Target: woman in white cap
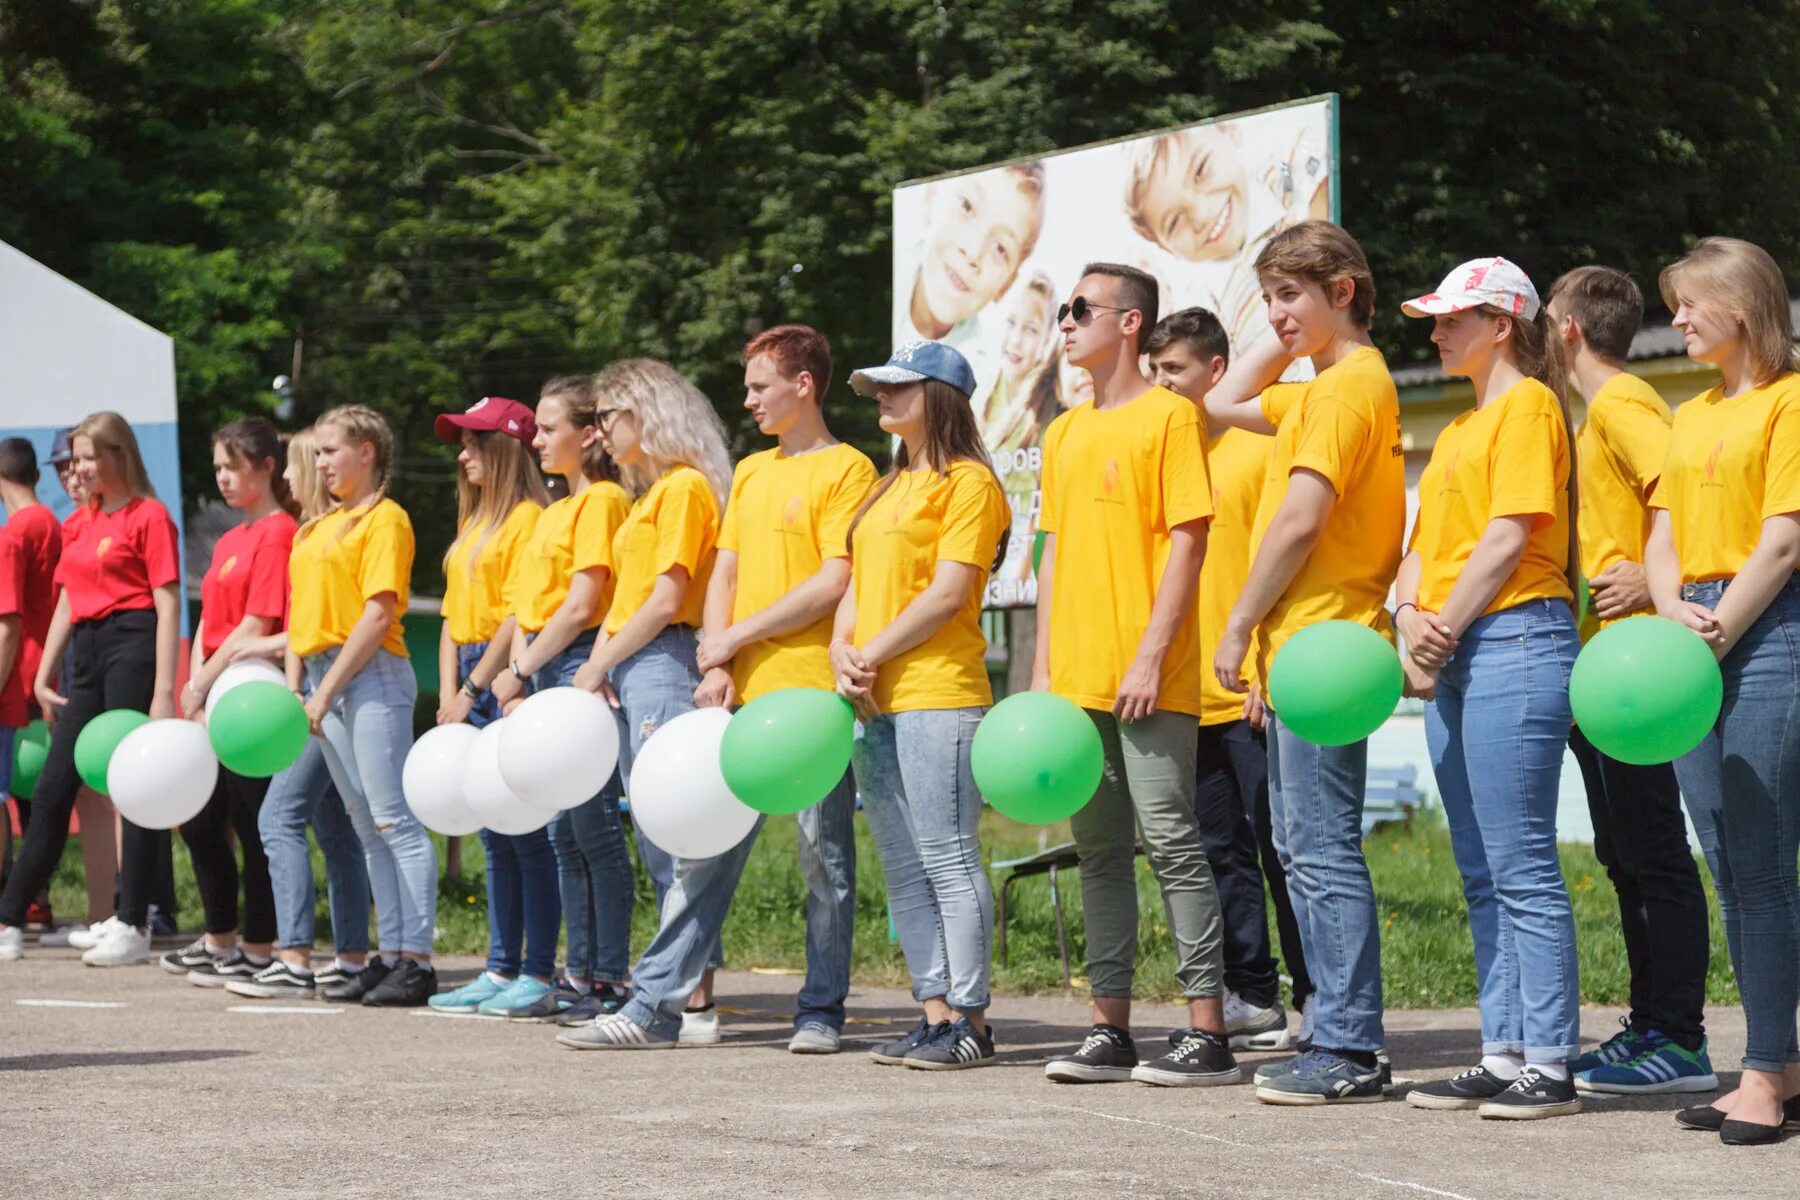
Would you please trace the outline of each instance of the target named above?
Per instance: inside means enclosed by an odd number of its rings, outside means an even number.
[[[1470,379],[1476,402],[1439,436],[1419,485],[1420,510],[1396,585],[1404,667],[1412,692],[1426,699],[1427,739],[1465,889],[1476,959],[1482,1032],[1480,1063],[1448,1080],[1412,1088],[1408,1102],[1425,1109],[1476,1109],[1484,1118],[1531,1119],[1577,1113],[1581,1105],[1567,1065],[1579,1047],[1579,998],[1574,922],[1557,852],[1555,820],[1562,760],[1571,720],[1567,681],[1579,646],[1572,612],[1575,512],[1571,433],[1558,350],[1533,284],[1521,269],[1502,257],[1463,263],[1432,292],[1402,305],[1407,316],[1434,319],[1433,337],[1446,375]]]

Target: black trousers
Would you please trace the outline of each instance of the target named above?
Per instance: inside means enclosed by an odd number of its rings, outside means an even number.
[[[214,792],[203,812],[179,828],[188,847],[205,919],[205,932],[215,934],[239,931],[245,941],[255,943],[273,942],[278,932],[268,862],[258,830],[258,816],[270,782],[268,778],[247,778],[221,767]],[[241,873],[230,841],[233,830],[244,858]],[[238,894],[241,880],[243,895],[242,928],[240,932]]]
[[[1706,900],[1688,837],[1673,765],[1635,766],[1604,756],[1575,728],[1569,743],[1583,774],[1595,836],[1594,851],[1617,892],[1630,978],[1631,1025],[1641,1032],[1653,1028],[1693,1049],[1704,1036],[1703,1009],[1710,948]]]
[[[1268,791],[1266,739],[1245,720],[1200,727],[1197,760],[1196,814],[1203,843],[1216,883],[1223,919],[1226,988],[1262,1007],[1277,1002],[1279,979],[1270,941],[1265,894],[1273,903],[1282,958],[1292,979],[1293,1001],[1297,1008],[1315,990],[1308,972],[1284,872],[1273,843]]]
[[[69,704],[57,716],[45,765],[33,796],[33,819],[26,830],[14,868],[0,894],[0,924],[22,927],[30,902],[52,878],[67,841],[70,816],[81,781],[74,767],[74,743],[89,721],[103,712],[122,707],[147,712],[154,692],[156,616],[153,610],[133,610],[75,624],[62,686]],[[148,830],[122,819],[118,917],[130,925],[144,926],[156,881],[159,847],[169,846],[167,831]]]

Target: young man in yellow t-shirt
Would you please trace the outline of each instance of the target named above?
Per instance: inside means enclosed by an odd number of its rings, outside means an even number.
[[[1594,831],[1594,848],[1617,892],[1630,979],[1630,1016],[1620,1034],[1568,1063],[1580,1090],[1604,1092],[1695,1090],[1712,1072],[1698,1068],[1705,1055],[1704,1001],[1709,954],[1707,903],[1689,844],[1674,765],[1636,766],[1610,758],[1593,747],[1576,726],[1568,741],[1583,774]],[[1629,276],[1611,267],[1577,267],[1556,281],[1546,302],[1553,328],[1560,338],[1571,388],[1587,399],[1587,413],[1574,439],[1579,489],[1578,524],[1581,568],[1592,593],[1580,629],[1584,641],[1605,624],[1652,610],[1643,562],[1650,525],[1649,497],[1661,476],[1670,441],[1671,411],[1653,387],[1622,369],[1645,307],[1641,292]]]
[[[1039,575],[1034,689],[1053,691],[1084,707],[1099,730],[1107,762],[1095,797],[1071,821],[1079,854],[1094,1026],[1082,1047],[1047,1064],[1047,1077],[1066,1082],[1137,1081],[1172,1086],[1233,1083],[1242,1077],[1227,1045],[1223,1015],[1223,949],[1218,897],[1194,813],[1195,761],[1201,705],[1199,648],[1194,597],[1213,507],[1201,423],[1192,402],[1149,381],[1139,365],[1142,340],[1158,314],[1156,279],[1133,267],[1097,262],[1088,266],[1058,316],[1068,362],[1091,373],[1096,398],[1056,418],[1044,435],[1041,527],[1046,534]],[[1134,836],[1139,830],[1167,912],[1177,958],[1176,977],[1188,1002],[1190,1027],[1176,1032],[1171,1053],[1141,1064],[1129,1031],[1137,932]]]
[[[696,657],[704,675],[694,698],[701,706],[744,704],[770,691],[800,687],[833,689],[834,682],[828,658],[832,616],[851,578],[845,534],[877,474],[868,457],[830,434],[821,406],[831,376],[831,347],[822,333],[802,325],[783,325],[760,333],[744,347],[746,406],[762,434],[775,437],[778,445],[745,458],[736,467],[706,597],[705,628]],[[855,900],[854,783],[849,771],[822,802],[798,813],[800,870],[807,883],[807,974],[798,996],[790,1052],[837,1053],[849,987]],[[739,848],[746,855],[754,836]]]
[[[1231,607],[1249,574],[1252,531],[1274,439],[1241,428],[1208,433],[1208,462],[1214,509],[1198,591],[1202,707],[1197,758],[1196,815],[1218,891],[1223,920],[1226,1029],[1234,1049],[1283,1050],[1291,1045],[1270,938],[1264,884],[1265,876],[1296,1005],[1305,1014],[1312,990],[1296,921],[1272,835],[1267,784],[1267,751],[1261,702],[1226,690],[1203,665],[1211,661]],[[1199,406],[1227,369],[1231,350],[1225,329],[1213,313],[1197,306],[1163,317],[1145,343],[1154,380]]]
[[[1246,660],[1254,643],[1257,657],[1249,678],[1262,679],[1286,639],[1312,623],[1336,619],[1359,621],[1393,638],[1385,601],[1399,565],[1405,515],[1405,483],[1396,388],[1369,335],[1375,291],[1365,255],[1349,233],[1326,222],[1307,221],[1276,235],[1255,261],[1276,338],[1243,351],[1204,402],[1209,420],[1277,437],[1257,514],[1251,570],[1221,632],[1211,668],[1228,691],[1247,693]],[[1366,784],[1367,740],[1340,747],[1318,747],[1299,738],[1271,710],[1268,741],[1271,817],[1315,990],[1313,1030],[1301,1029],[1302,1054],[1289,1063],[1258,1071],[1258,1098],[1270,1103],[1304,1105],[1380,1100],[1383,1094],[1383,1010],[1378,923],[1373,890],[1361,845],[1361,815]],[[1278,383],[1291,361],[1308,357],[1316,376],[1306,383]]]

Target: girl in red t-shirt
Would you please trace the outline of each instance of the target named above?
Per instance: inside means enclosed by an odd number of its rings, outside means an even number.
[[[126,708],[164,719],[175,715],[174,680],[178,653],[180,612],[178,539],[173,520],[154,494],[131,426],[115,412],[91,414],[77,426],[71,440],[75,470],[86,492],[87,508],[57,567],[56,580],[61,589],[34,687],[41,707],[54,726],[48,757],[33,798],[37,811],[0,899],[0,959],[17,958],[29,900],[49,881],[61,856],[80,779],[74,766],[74,742],[90,720],[108,710]],[[158,833],[122,819],[118,910],[103,926],[82,961],[99,967],[148,962],[148,907],[155,882]],[[69,678],[57,680],[65,646],[72,645]]]

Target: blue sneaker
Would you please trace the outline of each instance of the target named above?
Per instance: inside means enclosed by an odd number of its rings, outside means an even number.
[[[1376,1102],[1384,1099],[1381,1068],[1363,1068],[1353,1061],[1325,1051],[1313,1050],[1299,1057],[1291,1071],[1260,1083],[1255,1094],[1260,1101],[1277,1105],[1308,1106],[1341,1103]]]
[[[1716,1091],[1720,1083],[1712,1069],[1705,1042],[1697,1051],[1689,1051],[1659,1032],[1652,1029],[1647,1036],[1648,1047],[1626,1062],[1595,1067],[1574,1075],[1577,1091],[1593,1093],[1648,1094]]]
[[[438,1011],[474,1013],[480,1004],[498,994],[513,982],[484,971],[473,980],[459,988],[431,996],[428,1003],[431,1008]]]
[[[1567,1065],[1572,1075],[1578,1075],[1602,1066],[1609,1066],[1628,1062],[1652,1046],[1648,1036],[1631,1027],[1627,1019],[1621,1018],[1621,1031],[1593,1050],[1579,1055],[1569,1061]]]
[[[940,1071],[957,1070],[990,1065],[996,1060],[992,1026],[983,1031],[977,1031],[967,1017],[960,1017],[954,1022],[941,1022],[934,1026],[925,1040],[904,1055],[901,1065],[909,1068]]]
[[[537,1000],[519,1007],[511,1008],[502,1014],[508,1021],[543,1021],[554,1020],[569,1010],[584,997],[566,980],[559,979],[553,988],[543,993]]]
[[[553,986],[527,975],[521,975],[502,990],[480,1003],[475,1010],[482,1016],[504,1017],[514,1010],[533,1005],[553,992]]]

